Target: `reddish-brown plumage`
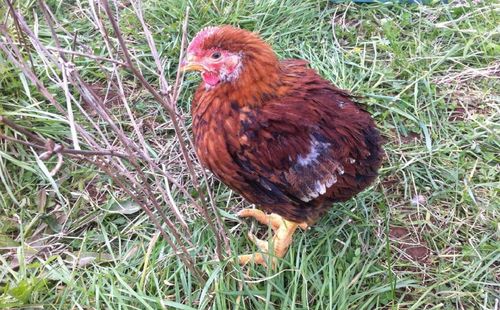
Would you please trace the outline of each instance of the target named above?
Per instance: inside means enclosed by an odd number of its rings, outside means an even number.
[[[204,35],[195,39],[196,43],[190,52],[196,57],[202,58],[219,51],[240,62],[236,72],[228,77],[221,75],[220,81],[212,85],[212,80],[199,86],[192,104],[193,128],[197,153],[203,165],[210,170],[225,184],[265,211],[276,213],[291,221],[314,223],[335,201],[345,201],[364,189],[375,179],[382,157],[379,134],[370,115],[356,104],[348,93],[335,87],[321,77],[302,60],[291,60],[279,61],[270,47],[253,33],[228,26],[207,29]]]

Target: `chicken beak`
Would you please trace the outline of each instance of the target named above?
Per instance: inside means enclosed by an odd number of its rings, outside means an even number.
[[[204,69],[205,68],[201,65],[197,63],[186,63],[181,65],[181,70],[182,72],[197,71],[203,71]]]
[[[186,59],[181,62],[180,70],[183,72],[196,71],[204,71],[205,69],[205,67],[203,65],[196,61],[195,57],[192,55],[187,55]]]

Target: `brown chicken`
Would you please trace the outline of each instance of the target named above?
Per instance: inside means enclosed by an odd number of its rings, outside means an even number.
[[[306,228],[324,214],[333,203],[347,200],[366,188],[376,177],[381,163],[382,153],[380,136],[371,116],[356,104],[348,93],[337,88],[321,77],[303,60],[279,60],[269,45],[252,32],[228,26],[205,28],[197,34],[188,47],[186,59],[182,62],[182,71],[200,71],[203,81],[196,91],[192,104],[193,129],[197,154],[203,165],[210,170],[224,183],[261,209],[244,209],[237,214],[242,217],[252,217],[273,229],[275,234],[270,244],[249,233],[249,237],[262,252],[239,256],[239,263],[244,264],[250,261],[265,265],[269,254],[273,255],[272,264],[276,264],[276,257],[284,257],[292,240],[292,236],[297,227]]]

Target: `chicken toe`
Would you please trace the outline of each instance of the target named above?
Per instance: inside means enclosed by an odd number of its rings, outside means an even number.
[[[248,234],[250,240],[255,243],[261,252],[259,253],[240,255],[238,258],[239,264],[244,265],[250,262],[266,266],[270,258],[273,269],[277,263],[277,258],[282,258],[286,253],[293,239],[293,234],[298,227],[305,229],[309,226],[305,223],[297,223],[283,219],[282,217],[276,214],[268,214],[256,209],[244,209],[238,213],[239,216],[244,217],[253,217],[259,222],[270,226],[274,232],[274,236],[269,242],[260,239],[251,233]]]
[[[275,231],[282,225],[283,219],[282,217],[276,214],[267,214],[260,210],[256,209],[243,209],[237,213],[237,216],[246,218],[247,217],[252,217],[254,218],[259,222],[265,225],[269,226]]]

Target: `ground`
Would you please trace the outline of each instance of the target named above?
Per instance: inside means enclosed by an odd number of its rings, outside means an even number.
[[[299,232],[276,272],[258,265],[241,268],[230,263],[230,258],[219,263],[214,256],[215,238],[204,219],[178,191],[173,198],[185,217],[194,247],[189,251],[206,277],[204,281],[193,276],[158,233],[146,215],[106,175],[84,161],[68,160],[53,178],[47,176],[47,169],[30,148],[0,139],[0,308],[26,307],[54,309],[126,308],[154,309],[498,309],[500,276],[499,211],[499,92],[500,59],[498,2],[492,1],[454,1],[424,5],[334,3],[325,1],[197,1],[149,0],[143,2],[144,15],[156,41],[169,78],[174,78],[180,44],[180,31],[186,5],[190,5],[189,38],[206,25],[231,24],[259,32],[282,58],[299,57],[308,60],[325,78],[361,97],[362,104],[373,114],[384,136],[386,157],[377,182],[351,201],[334,205],[329,213],[307,232]],[[0,114],[55,140],[70,137],[70,128],[13,64],[0,52]],[[147,139],[151,146],[176,144],[162,107],[130,78],[125,89],[146,132],[155,132],[155,139]],[[233,214],[248,204],[210,176],[209,183],[228,232],[233,256],[254,250],[245,233],[252,222],[238,220]],[[87,2],[54,0],[47,2],[61,24],[95,54],[101,51]],[[153,64],[145,39],[126,2],[122,2],[120,24],[128,43],[143,56],[142,62]],[[16,1],[16,6],[44,41],[50,43],[50,34],[36,1]],[[83,58],[78,67],[97,92],[103,91],[104,79],[95,63]],[[200,78],[189,75],[178,103],[179,110],[189,116],[189,101]],[[112,92],[107,103],[117,118],[126,111]],[[45,71],[37,53],[28,51],[42,80]],[[181,162],[167,165],[180,178],[187,173]],[[54,85],[50,89],[62,103],[65,95]],[[6,9],[0,6],[2,21],[6,20]],[[153,73],[145,71],[146,77],[156,83]],[[13,134],[5,127],[0,126],[0,133]],[[123,121],[124,130],[133,130]]]

